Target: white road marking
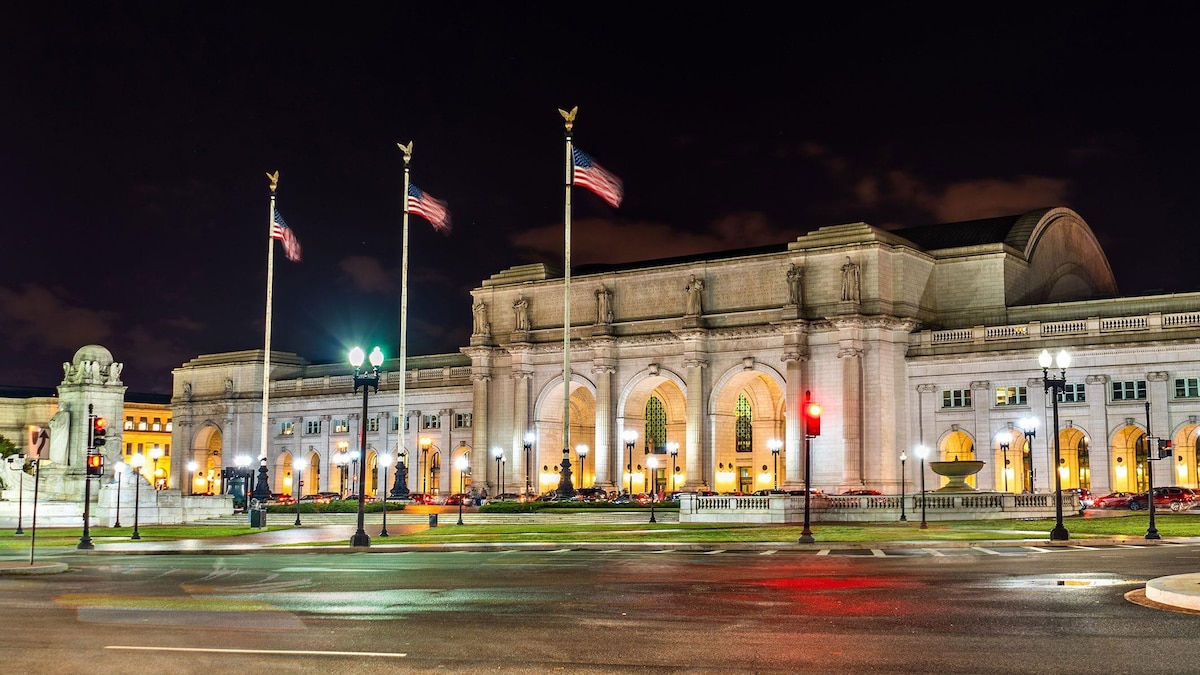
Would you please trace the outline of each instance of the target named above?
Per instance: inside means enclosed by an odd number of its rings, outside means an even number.
[[[815,555],[821,556],[819,555],[829,555],[831,551],[830,549],[823,549],[818,551],[819,552]]]
[[[972,546],[970,549],[983,552],[987,554],[994,555],[1002,555],[998,552],[987,548],[976,546]]]
[[[172,647],[109,645],[105,649],[140,651],[157,651],[207,653],[267,654],[284,655],[344,656],[394,657],[395,658],[406,657],[408,653],[370,652],[336,651],[299,650],[249,649],[215,648],[194,648]]]
[[[921,549],[927,552],[931,555],[938,557],[944,557],[946,554],[942,552],[935,549],[927,548],[923,548]]]
[[[886,555],[882,550],[878,549],[870,549],[874,557],[886,557]]]
[[[777,553],[777,550],[767,550],[759,553],[759,555],[771,555]]]
[[[719,549],[715,549],[717,550],[713,550],[704,552],[705,555],[711,555],[718,554],[726,552],[725,550]]]

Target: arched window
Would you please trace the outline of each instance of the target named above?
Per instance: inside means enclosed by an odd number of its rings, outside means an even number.
[[[645,409],[645,452],[662,454],[666,453],[666,414],[664,406],[660,399],[653,395],[648,399]]]
[[[739,394],[736,405],[735,416],[736,452],[752,452],[753,446],[752,415],[752,409],[749,401],[744,394]]]

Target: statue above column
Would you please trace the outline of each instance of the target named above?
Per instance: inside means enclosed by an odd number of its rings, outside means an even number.
[[[88,345],[79,349],[75,354],[72,361],[63,363],[64,376],[61,384],[65,385],[74,384],[87,384],[119,386],[123,384],[120,377],[124,364],[114,361],[112,355],[105,347],[98,345]]]

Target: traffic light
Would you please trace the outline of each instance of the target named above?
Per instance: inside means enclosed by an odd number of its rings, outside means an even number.
[[[1161,438],[1157,439],[1158,451],[1158,459],[1162,459],[1170,457],[1172,454],[1172,444],[1171,440]]]
[[[89,454],[86,459],[87,463],[86,476],[102,476],[104,469],[104,456],[99,454]]]
[[[804,404],[803,412],[805,428],[805,434],[810,437],[815,437],[820,435],[821,414],[822,410],[821,406],[813,402],[809,401]]]
[[[107,421],[105,417],[99,416],[95,416],[92,421],[91,438],[90,448],[100,448],[104,446],[106,442]]]

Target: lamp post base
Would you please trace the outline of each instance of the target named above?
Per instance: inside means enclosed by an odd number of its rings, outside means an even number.
[[[370,536],[363,531],[360,530],[353,535],[350,541],[350,546],[352,547],[363,548],[370,547]]]
[[[811,531],[806,528],[802,533],[798,541],[802,544],[808,544],[815,543],[815,540]]]
[[[1065,526],[1057,525],[1050,531],[1050,541],[1065,541],[1069,540],[1069,533]]]

